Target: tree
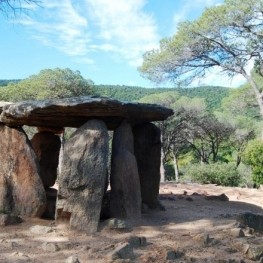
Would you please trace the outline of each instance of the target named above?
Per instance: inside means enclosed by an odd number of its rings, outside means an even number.
[[[222,123],[213,116],[209,115],[206,115],[200,118],[195,118],[190,122],[188,122],[188,126],[186,130],[186,138],[185,138],[192,147],[201,163],[207,164],[211,162],[213,163],[217,162],[220,148],[226,143],[230,136],[234,131],[232,127],[226,123]]]
[[[65,69],[55,68],[57,69],[49,69],[41,70],[39,74],[30,76],[30,77],[17,83],[12,83],[5,87],[1,88],[0,93],[0,100],[11,101],[31,100],[51,99],[71,97],[77,96],[90,95],[93,93],[93,82],[82,77],[79,71],[73,71],[67,68]]]
[[[27,10],[27,8],[23,6],[26,5],[30,6],[34,5],[38,5],[43,1],[35,0],[0,0],[0,13],[7,15],[11,13],[16,16],[17,12],[21,12]]]
[[[192,22],[187,21],[179,25],[177,33],[172,37],[161,40],[159,49],[150,51],[145,54],[143,64],[139,69],[145,77],[156,82],[163,82],[168,80],[185,84],[191,83],[194,79],[204,77],[208,71],[214,68],[221,69],[221,72],[230,77],[232,77],[238,74],[244,76],[253,89],[258,106],[259,105],[261,116],[263,116],[263,90],[261,85],[263,77],[263,0],[225,0],[223,4],[206,9],[200,18]],[[254,63],[254,71],[251,75],[247,67],[250,63]]]
[[[252,170],[253,178],[254,183],[258,185],[263,184],[263,161],[262,157],[263,153],[263,142],[258,140],[252,140],[248,145],[243,155],[245,163],[246,163],[251,166]]]

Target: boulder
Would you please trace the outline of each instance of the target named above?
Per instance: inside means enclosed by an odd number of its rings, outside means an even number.
[[[44,187],[49,187],[54,185],[57,178],[57,171],[59,160],[59,154],[61,145],[61,141],[59,136],[54,134],[50,132],[40,132],[35,134],[31,140],[32,147],[34,150],[38,159],[40,168],[39,173],[41,178],[44,185]]]
[[[131,219],[140,217],[141,213],[141,197],[139,177],[136,159],[134,155],[133,138],[132,130],[130,125],[124,122],[121,126],[116,129],[114,133],[112,147],[111,175],[110,180],[111,189],[110,200],[110,207],[111,217],[122,218],[126,218]]]
[[[246,226],[250,228],[252,228],[256,231],[263,232],[263,214],[257,214],[250,212],[246,212],[238,215],[237,220],[241,225]]]
[[[1,160],[0,168],[0,210],[16,215],[27,216],[41,216],[45,209],[46,199],[45,191],[41,180],[39,176],[39,170],[35,154],[25,133],[22,128],[10,128],[4,125],[0,124],[0,162]]]
[[[142,202],[148,205],[149,208],[155,208],[160,207],[159,200],[158,200],[160,180],[160,172],[161,152],[161,148],[160,129],[152,123],[149,123],[137,126],[133,129],[134,139],[134,150],[138,166],[139,175],[140,179],[141,190]]]
[[[104,97],[75,97],[71,98],[39,101],[26,101],[3,105],[0,117],[0,121],[10,126],[19,126],[24,125],[42,127],[79,127],[91,119],[99,119],[104,121],[109,129],[116,129],[124,119],[133,125],[137,125],[143,123],[153,121],[159,121],[164,120],[173,114],[172,110],[158,105],[150,104],[131,103],[123,102]]]
[[[107,173],[107,169],[109,141],[108,133],[106,125],[102,121],[96,120],[91,120],[82,126],[73,133],[69,140],[65,143],[64,148],[63,163],[61,173],[59,177],[58,205],[57,208],[56,219],[59,220],[65,213],[70,215],[70,227],[90,233],[96,232],[100,218],[101,207]]]

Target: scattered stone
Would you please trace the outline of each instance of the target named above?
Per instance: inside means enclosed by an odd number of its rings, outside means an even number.
[[[222,194],[217,196],[215,195],[209,195],[205,196],[205,199],[208,200],[223,201],[229,201],[229,199],[224,193]]]
[[[22,223],[22,221],[23,221],[21,217],[17,216],[15,216],[7,214],[0,214],[0,226],[5,226],[9,225]]]
[[[252,228],[256,231],[263,232],[263,215],[261,214],[256,214],[249,212],[244,212],[246,213],[239,214],[237,218],[237,221],[241,223],[244,226],[248,226],[246,227]]]
[[[194,201],[193,198],[192,198],[188,196],[188,197],[185,198],[186,201]]]
[[[160,203],[158,198],[160,181],[161,142],[160,130],[157,126],[152,123],[146,123],[141,125],[136,126],[133,130],[134,138],[134,152],[136,157],[138,168],[140,180],[142,202],[148,205],[150,209],[160,208]]]
[[[119,244],[113,251],[108,254],[108,258],[112,260],[121,259],[130,259],[134,258],[134,254],[133,247],[128,243],[121,243],[123,244]]]
[[[181,258],[184,254],[184,253],[180,251],[177,251],[173,249],[168,249],[166,252],[166,260],[173,260],[171,261]]]
[[[130,226],[126,220],[125,220],[114,218],[110,219],[109,219],[103,222],[103,224],[106,228],[113,229],[129,229],[130,227]]]
[[[194,240],[198,241],[200,244],[205,246],[209,245],[212,241],[214,239],[210,238],[209,234],[205,233],[201,233],[203,234],[200,234],[194,237]]]
[[[80,262],[77,256],[76,255],[74,256],[70,256],[70,257],[66,259],[65,263],[80,263]]]
[[[261,245],[253,244],[249,244],[249,245],[246,252],[247,257],[252,260],[260,260],[261,257],[263,257],[263,246]]]
[[[55,252],[60,250],[59,246],[55,243],[44,242],[46,243],[42,244],[42,246],[41,246],[44,251],[51,252]]]
[[[53,232],[53,231],[52,227],[37,225],[30,227],[30,232],[36,234],[47,234]]]
[[[133,247],[135,248],[143,246],[145,246],[147,242],[146,237],[132,236],[131,236],[127,238],[127,242]]]
[[[107,169],[109,146],[109,140],[107,127],[101,120],[91,120],[76,130],[66,142],[64,148],[63,163],[61,173],[59,177],[58,206],[57,206],[56,219],[62,219],[65,213],[69,213],[67,215],[70,219],[70,226],[75,229],[84,231],[88,233],[93,233],[97,231],[100,218],[101,206],[107,174]]]
[[[237,238],[244,237],[245,237],[245,234],[243,230],[239,228],[234,228],[230,230],[232,236]]]

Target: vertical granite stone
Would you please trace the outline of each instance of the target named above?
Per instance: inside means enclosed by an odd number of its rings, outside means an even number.
[[[110,207],[111,217],[124,218],[132,219],[140,217],[141,213],[141,197],[139,177],[137,165],[136,160],[134,155],[133,136],[131,126],[124,122],[115,130],[113,139],[112,150],[111,175],[110,180],[111,189],[110,200]]]
[[[16,215],[27,216],[41,216],[45,209],[46,199],[45,191],[41,180],[39,176],[39,170],[35,154],[25,133],[22,128],[10,128],[1,124],[0,125],[0,192],[1,190],[0,199],[0,210]]]
[[[70,217],[70,227],[90,233],[96,232],[100,218],[101,208],[107,173],[107,166],[109,145],[109,141],[107,128],[103,121],[95,120],[91,120],[76,130],[65,144],[64,149],[63,160],[61,173],[59,176],[59,187],[57,204],[56,219],[58,220],[64,217]]]
[[[49,187],[54,185],[57,178],[57,171],[59,160],[59,153],[61,145],[60,137],[50,132],[43,131],[43,132],[36,133],[31,140],[32,147],[34,150],[38,159],[40,168],[40,176],[42,181],[44,185],[44,187]]]
[[[135,127],[133,130],[134,138],[134,150],[138,166],[140,181],[141,188],[142,202],[146,204],[151,208],[156,208],[160,206],[159,200],[158,200],[160,181],[160,170],[161,152],[161,148],[160,129],[152,123],[147,123]]]

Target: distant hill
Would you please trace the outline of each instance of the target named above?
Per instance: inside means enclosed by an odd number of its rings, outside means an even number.
[[[144,97],[152,94],[156,94],[165,92],[169,92],[173,91],[178,93],[181,96],[186,96],[191,98],[198,97],[205,99],[209,110],[213,110],[219,108],[221,104],[222,99],[228,96],[231,89],[229,88],[217,86],[204,86],[193,88],[146,88],[134,86],[116,85],[94,85],[94,91],[95,95],[101,96],[105,96],[119,100],[126,101],[137,101]],[[6,86],[10,83],[16,83],[22,80],[19,79],[14,79],[10,80],[0,80],[0,87]]]
[[[16,83],[22,80],[20,79],[12,79],[10,80],[0,80],[0,87],[6,86],[10,83]]]
[[[136,101],[148,95],[172,91],[178,92],[180,96],[186,96],[192,98],[197,97],[204,98],[208,106],[208,109],[213,110],[219,108],[221,104],[222,98],[229,96],[230,88],[223,87],[217,86],[204,86],[193,88],[146,88],[129,86],[109,85],[95,85],[95,91],[96,95],[105,96],[120,100],[129,101]]]

